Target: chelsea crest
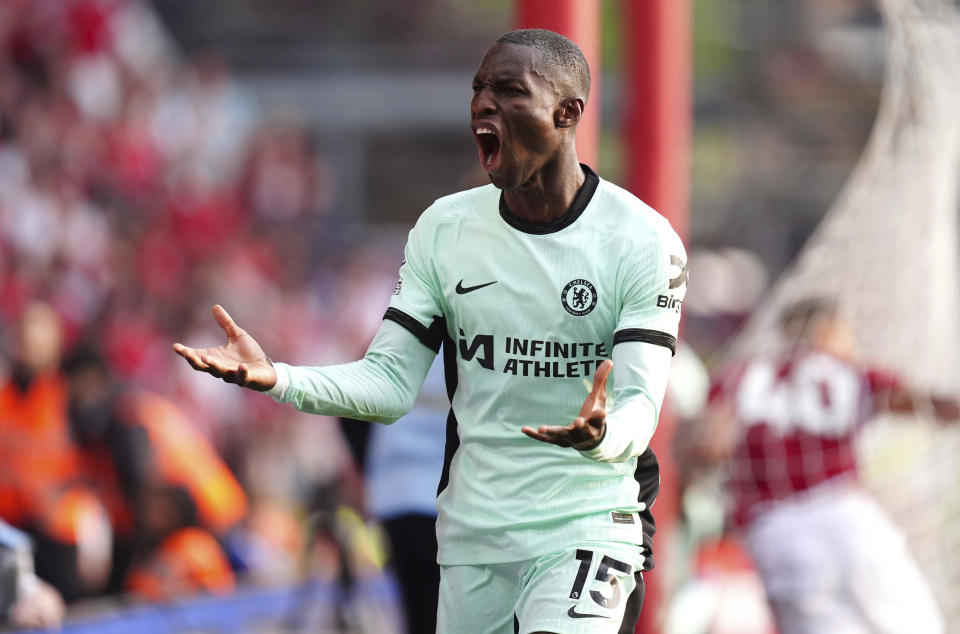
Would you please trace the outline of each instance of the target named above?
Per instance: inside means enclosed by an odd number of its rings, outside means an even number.
[[[593,311],[597,303],[597,291],[593,284],[587,280],[583,279],[574,279],[565,286],[561,294],[561,302],[566,311],[575,316],[583,316],[588,314]]]

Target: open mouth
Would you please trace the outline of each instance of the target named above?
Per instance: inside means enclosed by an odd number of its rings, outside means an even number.
[[[479,156],[483,169],[489,172],[495,170],[499,163],[501,146],[501,142],[495,130],[491,127],[481,125],[475,128],[474,132],[478,147]]]

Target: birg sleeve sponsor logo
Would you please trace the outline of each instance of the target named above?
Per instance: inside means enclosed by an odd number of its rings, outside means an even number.
[[[669,290],[677,289],[685,285],[688,279],[688,275],[686,263],[679,256],[670,255],[670,268],[673,275],[669,280]],[[677,313],[681,313],[682,300],[671,293],[669,294],[660,294],[657,298],[657,307],[661,308],[672,309]]]

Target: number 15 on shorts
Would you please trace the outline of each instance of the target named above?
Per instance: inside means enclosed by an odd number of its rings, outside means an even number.
[[[633,566],[603,554],[592,583],[589,592],[590,598],[599,606],[613,611],[618,608],[622,599],[622,593],[620,585],[614,571],[619,571],[629,578],[632,574]],[[580,562],[574,583],[570,591],[569,598],[575,600],[581,600],[594,557],[594,551],[579,549],[576,552],[576,559]],[[609,589],[609,594],[603,594],[605,589]]]

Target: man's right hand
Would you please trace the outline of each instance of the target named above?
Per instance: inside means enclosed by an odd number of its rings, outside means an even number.
[[[261,391],[267,391],[276,384],[277,375],[272,363],[255,340],[236,324],[226,311],[219,305],[215,305],[212,310],[214,317],[227,336],[227,345],[202,349],[189,348],[179,343],[172,344],[174,351],[187,360],[194,369],[222,379],[226,382]]]

